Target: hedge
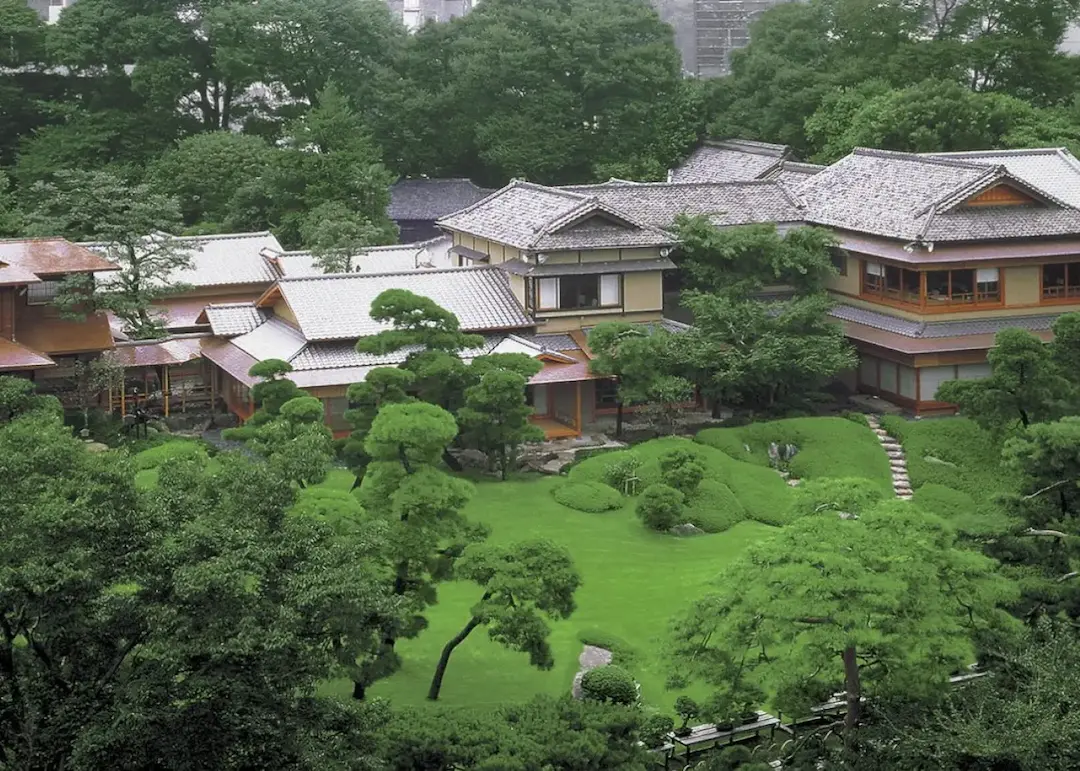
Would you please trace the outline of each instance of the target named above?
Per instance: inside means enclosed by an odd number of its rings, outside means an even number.
[[[168,441],[146,450],[141,451],[134,456],[134,464],[139,471],[158,468],[167,461],[180,458],[209,458],[205,444],[199,441],[184,439],[172,439]]]
[[[624,502],[623,496],[616,490],[604,483],[588,481],[582,482],[572,482],[568,481],[555,487],[552,492],[556,501],[565,506],[582,512],[598,513],[620,508]]]

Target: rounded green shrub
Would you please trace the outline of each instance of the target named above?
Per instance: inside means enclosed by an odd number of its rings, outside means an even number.
[[[208,454],[206,448],[202,442],[184,439],[173,439],[138,453],[134,457],[134,462],[137,469],[142,470],[157,468],[167,461],[175,459],[207,458]]]
[[[727,530],[748,517],[745,508],[727,484],[710,479],[705,479],[700,484],[694,495],[687,501],[684,519],[708,533],[718,533]]]
[[[612,665],[607,665],[590,670],[583,675],[581,682],[582,692],[585,698],[593,700],[627,705],[635,703],[638,697],[636,683],[632,675],[620,667]]]
[[[554,488],[553,493],[555,500],[560,504],[579,511],[594,513],[599,513],[620,508],[623,503],[623,497],[616,489],[603,483],[588,481],[584,482],[566,482]]]
[[[667,740],[668,734],[674,729],[674,721],[669,715],[654,713],[647,716],[642,722],[639,732],[639,736],[643,744],[650,749],[661,747]]]
[[[647,527],[657,531],[663,532],[685,521],[685,496],[678,490],[668,485],[661,483],[656,483],[647,488],[641,497],[636,508],[637,513]]]
[[[698,454],[689,449],[680,448],[665,453],[659,456],[658,460],[663,482],[681,491],[684,495],[691,496],[696,490],[704,478],[706,469]]]

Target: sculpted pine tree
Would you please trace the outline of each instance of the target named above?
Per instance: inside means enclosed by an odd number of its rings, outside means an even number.
[[[721,702],[748,682],[775,694],[782,711],[798,715],[839,689],[846,697],[845,732],[851,732],[859,723],[863,694],[902,694],[909,697],[943,686],[949,675],[969,664],[974,654],[972,635],[980,629],[1009,624],[1010,618],[996,607],[1016,597],[1015,586],[997,573],[994,560],[955,546],[955,533],[941,520],[895,500],[863,512],[858,519],[844,519],[832,511],[801,517],[771,539],[755,546],[717,582],[720,590],[695,603],[691,611],[676,623],[676,657],[686,676],[702,680],[716,688]]]
[[[458,412],[458,419],[461,425],[463,441],[489,455],[504,481],[516,463],[520,446],[526,443],[543,441],[543,431],[528,422],[533,410],[526,402],[527,377],[517,371],[494,368],[481,375],[479,382],[465,390],[465,404]],[[534,375],[542,366],[534,359],[528,359]]]
[[[483,530],[470,524],[460,512],[472,494],[471,485],[442,471],[438,463],[459,429],[451,414],[434,405],[422,402],[385,404],[379,411],[365,438],[365,451],[371,459],[359,491],[367,514],[386,522],[389,547],[384,554],[394,596],[400,602],[408,618],[403,622],[396,621],[382,629],[382,645],[374,657],[362,662],[354,679],[354,698],[363,699],[369,685],[397,670],[401,663],[394,649],[397,639],[416,636],[426,625],[425,610],[436,601],[435,584],[450,577],[453,563],[467,544],[483,537]]]
[[[528,653],[531,664],[541,669],[552,669],[554,661],[548,641],[550,629],[544,619],[568,618],[575,609],[574,594],[581,580],[566,549],[547,541],[538,540],[507,546],[474,545],[467,548],[455,567],[456,578],[477,582],[485,591],[480,601],[472,607],[469,622],[443,647],[428,693],[428,699],[437,701],[452,653],[478,627],[487,625],[489,636],[506,647]]]

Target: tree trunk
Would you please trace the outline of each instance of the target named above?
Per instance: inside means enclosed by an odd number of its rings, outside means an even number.
[[[354,681],[352,696],[353,699],[363,701],[366,696],[366,686],[363,682]]]
[[[475,628],[482,623],[480,619],[474,616],[462,630],[444,646],[429,688],[427,698],[433,701],[438,699],[446,669],[451,655],[457,646],[461,644]]]
[[[456,458],[446,449],[443,453],[442,457],[445,464],[454,472],[461,472],[463,468]]]
[[[616,420],[615,435],[617,438],[621,438],[623,429],[623,403],[621,399],[616,402],[617,409],[616,414]]]
[[[843,652],[843,658],[845,677],[845,686],[847,707],[844,726],[845,732],[845,743],[849,743],[861,718],[861,690],[860,673],[855,646],[848,646]]]

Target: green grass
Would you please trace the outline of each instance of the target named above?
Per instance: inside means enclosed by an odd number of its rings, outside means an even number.
[[[802,479],[841,478],[847,477],[868,479],[880,485],[884,490],[891,491],[891,477],[887,458],[875,436],[864,423],[840,417],[817,417],[813,418],[797,418],[752,424],[740,427],[707,429],[697,434],[696,441],[722,451],[734,459],[763,467],[769,467],[768,448],[770,443],[793,444],[799,448],[790,465],[792,476]]]
[[[671,619],[707,590],[707,584],[750,544],[770,535],[772,529],[754,522],[742,522],[725,533],[694,538],[675,538],[649,532],[633,514],[632,500],[621,509],[600,514],[583,513],[558,504],[550,493],[558,477],[481,483],[465,512],[470,519],[490,525],[492,543],[509,542],[538,537],[548,538],[569,548],[584,581],[577,594],[577,610],[570,619],[554,624],[551,640],[556,667],[544,673],[529,666],[526,654],[510,652],[489,640],[483,629],[477,629],[453,654],[439,703],[457,707],[489,707],[499,703],[525,700],[537,693],[558,694],[569,692],[583,640],[618,643],[617,655],[641,683],[643,700],[669,711],[677,694],[664,690],[667,673],[662,655]],[[372,687],[372,695],[390,698],[396,704],[423,705],[430,678],[441,647],[468,621],[469,609],[481,596],[478,586],[452,582],[439,587],[439,603],[427,614],[431,626],[415,639],[397,643],[404,662],[400,672]],[[347,697],[352,684],[340,681],[327,685],[327,691]],[[691,692],[704,698],[706,690]]]
[[[721,514],[709,513],[709,519],[719,528],[726,524],[733,524],[743,517],[767,524],[782,525],[788,520],[793,498],[792,490],[779,475],[769,468],[736,460],[718,449],[685,438],[671,437],[646,442],[630,449],[606,453],[589,458],[571,469],[569,475],[571,482],[604,481],[607,467],[632,453],[643,461],[636,473],[640,479],[639,492],[654,483],[662,481],[658,458],[666,452],[676,449],[687,449],[694,453],[706,468],[705,479],[713,484],[702,486],[699,499],[689,501],[692,522],[695,506],[708,510],[710,501],[721,501],[728,498],[721,484],[730,489],[742,510],[730,509]]]
[[[883,420],[883,427],[904,445],[915,501],[929,511],[950,520],[962,532],[972,535],[985,535],[1000,531],[1009,525],[1008,518],[994,500],[999,494],[1017,489],[1018,481],[1000,464],[1000,444],[989,434],[968,419],[959,417],[928,419],[916,421],[888,415]]]

